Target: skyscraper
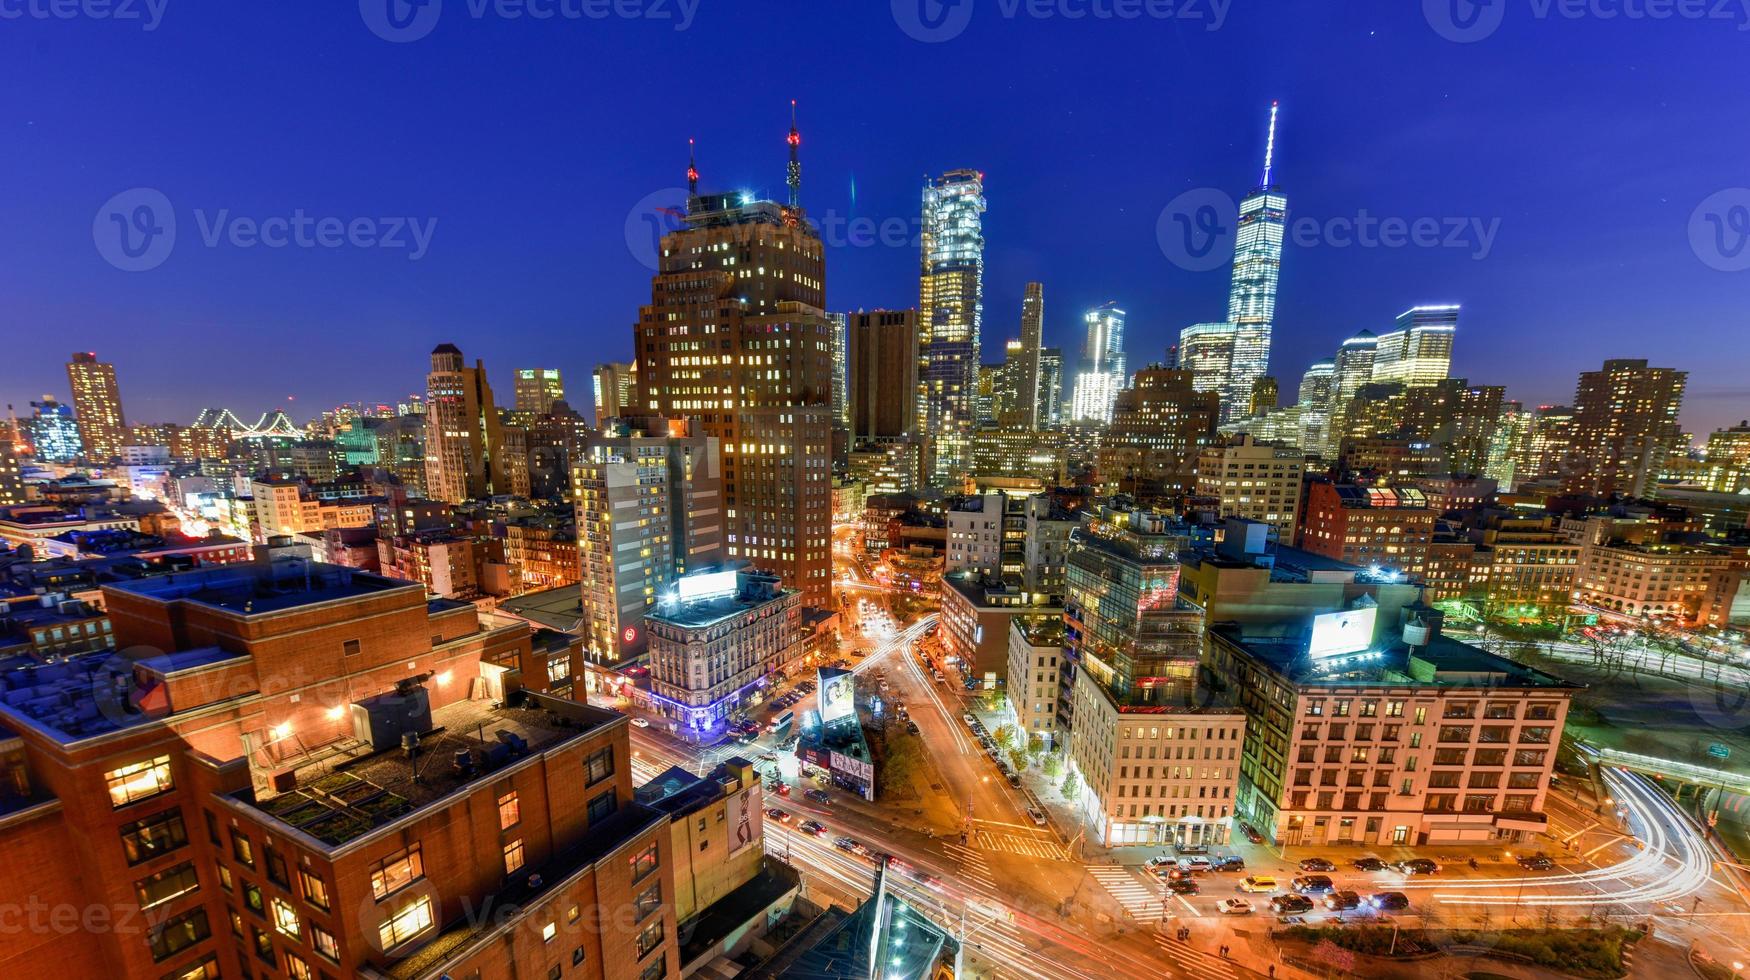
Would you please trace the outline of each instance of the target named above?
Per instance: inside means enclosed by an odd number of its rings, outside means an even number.
[[[126,425],[114,365],[97,361],[95,352],[75,352],[67,367],[73,407],[81,435],[85,457],[95,461],[107,461],[116,457],[126,440]]]
[[[854,368],[850,381],[851,433],[853,446],[860,442],[891,438],[909,438],[916,434],[919,330],[917,310],[879,310],[849,314],[847,326]]]
[[[1191,373],[1150,366],[1136,372],[1133,386],[1118,394],[1110,426],[1100,441],[1097,459],[1102,483],[1118,492],[1130,494],[1145,503],[1174,501],[1178,495],[1193,491],[1196,481],[1196,463],[1201,449],[1215,440],[1220,401],[1214,393],[1197,391]]]
[[[1060,348],[1046,348],[1041,351],[1040,358],[1039,407],[1038,415],[1040,428],[1057,427],[1063,422],[1061,409],[1063,372],[1063,356]]]
[[[1178,369],[1190,372],[1197,391],[1216,393],[1225,406],[1233,393],[1232,372],[1238,328],[1231,322],[1193,324],[1182,329],[1178,346]]]
[[[652,301],[641,309],[636,333],[638,401],[648,413],[700,418],[704,433],[721,441],[726,550],[730,559],[744,559],[781,574],[786,585],[803,591],[807,605],[826,607],[830,588],[832,324],[824,309],[825,265],[823,244],[800,207],[753,199],[741,193],[699,195],[696,169],[689,172],[689,204],[680,229],[663,236],[659,270],[652,280]]]
[[[1297,405],[1299,409],[1299,445],[1304,453],[1323,455],[1327,450],[1335,397],[1336,377],[1336,366],[1333,360],[1326,359],[1312,363],[1304,374],[1298,390]]]
[[[427,383],[427,410],[425,440],[427,497],[455,504],[511,491],[500,454],[502,439],[499,416],[482,362],[477,360],[473,367],[466,367],[462,353],[454,344],[443,343],[433,349]]]
[[[970,467],[970,433],[975,424],[976,383],[981,354],[983,248],[982,215],[986,208],[982,174],[970,168],[946,172],[939,180],[927,180],[922,195],[920,302],[920,371],[923,393],[918,430],[926,440],[925,469],[932,482],[947,482]]]
[[[1581,373],[1577,384],[1570,451],[1576,465],[1566,480],[1571,491],[1599,495],[1644,496],[1671,453],[1681,447],[1683,436],[1678,420],[1688,373],[1649,366],[1646,360],[1613,359],[1605,361],[1601,370]]]
[[[1041,357],[1042,353],[1043,299],[1043,288],[1040,282],[1029,282],[1025,288],[1021,319],[1019,363],[1015,373],[1016,403],[1011,410],[1018,412],[1017,421],[1026,429],[1035,431],[1042,427]]]
[[[1123,342],[1126,312],[1110,302],[1085,314],[1086,335],[1082,368],[1077,377],[1073,400],[1072,421],[1111,422],[1113,415],[1113,406],[1119,392],[1127,386],[1128,378]]]
[[[597,365],[593,372],[593,387],[595,423],[599,426],[609,419],[619,417],[631,404],[636,392],[636,363],[607,362]]]
[[[76,461],[84,449],[79,426],[70,408],[45,394],[43,400],[30,402],[34,412],[31,418],[21,421],[21,426],[31,447],[34,459],[40,462],[57,463],[70,463]]]
[[[517,411],[537,415],[551,414],[553,403],[566,400],[559,368],[525,368],[517,370],[514,389],[515,407]]]
[[[834,425],[848,429],[850,417],[848,363],[849,349],[847,315],[843,313],[827,313],[832,329],[832,405]]]
[[[1449,377],[1454,340],[1460,309],[1458,305],[1416,306],[1398,316],[1395,328],[1379,337],[1372,369],[1372,381],[1402,383],[1409,387],[1428,386]]]
[[[1286,198],[1273,183],[1272,174],[1277,105],[1272,103],[1263,169],[1259,184],[1239,204],[1227,321],[1236,326],[1228,387],[1223,394],[1223,420],[1239,416],[1249,409],[1253,384],[1268,371],[1287,210]]]

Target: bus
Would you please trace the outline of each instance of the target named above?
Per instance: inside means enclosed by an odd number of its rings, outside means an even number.
[[[794,710],[787,710],[775,717],[768,725],[768,732],[777,733],[790,728],[794,721]]]

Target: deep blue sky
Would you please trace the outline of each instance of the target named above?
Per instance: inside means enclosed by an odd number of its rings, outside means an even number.
[[[1645,357],[1692,372],[1684,423],[1700,432],[1750,414],[1750,273],[1709,269],[1689,246],[1690,215],[1709,194],[1750,183],[1744,20],[1538,19],[1533,0],[1505,0],[1500,30],[1475,44],[1443,40],[1416,3],[1234,3],[1219,31],[1198,20],[1006,19],[998,0],[978,0],[962,35],[925,44],[902,33],[886,0],[703,0],[688,31],[674,21],[479,19],[451,0],[428,38],[392,45],[369,31],[354,1],[255,3],[159,0],[168,4],[155,32],[113,21],[0,20],[0,181],[0,314],[6,327],[0,398],[20,405],[45,391],[65,398],[67,352],[90,348],[118,365],[130,421],[188,421],[206,403],[254,414],[294,395],[299,418],[346,399],[389,400],[422,388],[428,349],[445,340],[486,361],[507,402],[513,367],[560,366],[582,406],[592,363],[625,356],[649,274],[626,245],[627,214],[647,195],[682,182],[686,137],[697,136],[706,190],[744,187],[781,195],[788,99],[801,100],[806,204],[812,212],[915,220],[922,174],[971,165],[988,174],[985,346],[991,360],[1016,329],[1024,281],[1046,283],[1047,341],[1080,351],[1079,311],[1113,298],[1130,310],[1130,362],[1154,361],[1183,324],[1224,316],[1227,268],[1190,273],[1164,259],[1154,231],[1162,208],[1182,191],[1209,186],[1239,195],[1256,179],[1268,101],[1283,101],[1277,173],[1296,219],[1357,215],[1500,220],[1491,254],[1477,261],[1469,248],[1287,247],[1271,371],[1291,390],[1308,363],[1418,301],[1464,302],[1454,372],[1529,402],[1569,400],[1576,373],[1609,357]],[[409,262],[406,250],[204,247],[195,210],[261,219],[292,215],[438,219],[428,256]],[[93,241],[93,216],[110,196],[137,186],[162,190],[177,211],[177,248],[158,269],[127,274],[104,262]],[[912,247],[835,247],[828,255],[828,300],[836,308],[915,305],[917,255]]]

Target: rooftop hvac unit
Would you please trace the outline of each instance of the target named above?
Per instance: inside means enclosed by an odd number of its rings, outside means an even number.
[[[432,725],[428,691],[420,685],[362,699],[351,705],[354,734],[359,741],[370,744],[375,751],[400,747],[403,734],[418,735],[431,730]]]

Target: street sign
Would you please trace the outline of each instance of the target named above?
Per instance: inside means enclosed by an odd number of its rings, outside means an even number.
[[[1723,759],[1729,758],[1730,750],[1728,746],[1720,743],[1711,743],[1708,747],[1708,754],[1714,758]]]

